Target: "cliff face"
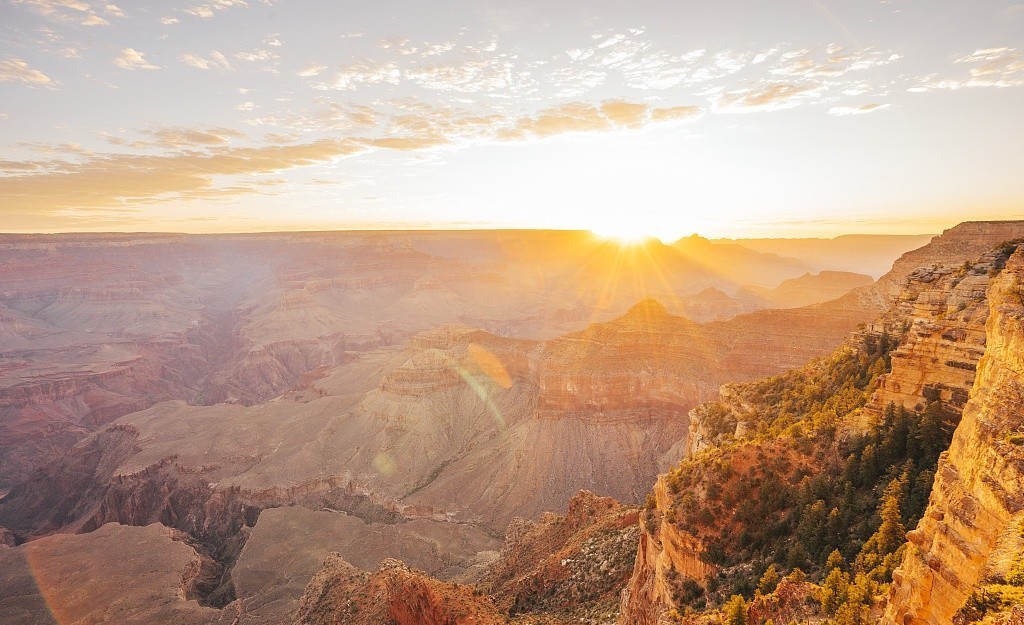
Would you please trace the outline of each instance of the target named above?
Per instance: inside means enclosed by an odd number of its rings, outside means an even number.
[[[1024,451],[1018,442],[1024,427],[1024,304],[1022,297],[1024,273],[1024,252],[1018,250],[989,289],[990,316],[987,323],[987,347],[979,365],[977,378],[951,445],[939,467],[926,515],[917,528],[908,534],[910,546],[901,568],[896,571],[884,622],[900,625],[937,625],[950,623],[974,587],[982,578],[999,541],[1008,532],[1015,532],[1024,512]]]
[[[679,529],[667,519],[664,511],[671,510],[671,500],[664,480],[659,479],[653,490],[653,499],[645,509],[646,513],[640,516],[640,541],[631,578],[621,597],[620,625],[656,625],[664,613],[683,604],[684,600],[676,596],[677,582],[681,577],[693,580],[704,580],[712,574],[715,568],[701,560],[703,546],[697,538]]]
[[[919,412],[931,398],[940,400],[947,417],[955,423],[962,412],[974,381],[976,369],[986,345],[985,323],[989,315],[989,304],[986,294],[991,275],[1006,262],[1005,251],[991,250],[974,262],[957,267],[946,265],[921,268],[912,272],[894,305],[862,334],[876,340],[899,340],[899,347],[891,352],[891,369],[865,408],[865,414],[879,416],[891,402]]]
[[[975,372],[986,344],[986,324],[992,304],[985,293],[991,279],[1004,266],[1010,246],[990,251],[988,242],[1020,235],[1021,225],[966,224],[933,240],[931,249],[906,255],[888,277],[905,272],[904,288],[893,298],[889,311],[855,335],[844,349],[882,353],[884,344],[900,343],[891,354],[891,372],[876,378],[866,405],[849,404],[839,425],[839,432],[865,431],[878,425],[889,402],[920,412],[937,399],[950,432],[967,400],[968,391],[975,383]],[[706,513],[725,497],[725,518],[715,509],[713,522],[686,520],[686,510],[680,510],[680,500],[695,501],[668,491],[674,473],[660,476],[645,514],[640,515],[642,532],[633,576],[623,598],[621,624],[655,624],[662,615],[687,603],[678,581],[689,578],[702,584],[716,569],[707,563],[706,527],[718,526],[733,534],[744,532],[744,526],[730,527],[727,518],[734,518],[728,492],[715,498],[698,492],[694,505]],[[687,447],[690,455],[709,449],[705,466],[723,462],[735,467],[753,466],[743,455],[767,456],[773,444],[759,441],[757,431],[764,428],[764,401],[774,406],[773,418],[812,420],[800,405],[801,380],[819,378],[827,361],[756,383],[728,385],[722,388],[719,402],[693,409]],[[819,449],[816,456],[806,458],[809,474],[820,473],[829,462],[839,467],[848,451],[841,451],[841,438]],[[962,255],[985,243],[985,253],[967,263]],[[807,453],[796,444],[787,464]],[[908,262],[932,261],[928,266],[910,271]],[[742,478],[756,486],[758,476],[749,474]],[[871,367],[858,376],[875,375],[878,371]],[[784,432],[785,440],[795,440],[791,431]],[[846,387],[828,392],[839,396]],[[989,321],[988,336],[991,341],[992,325]]]
[[[958,265],[966,261],[972,261],[1001,243],[1021,237],[1024,232],[1024,221],[978,221],[961,223],[933,238],[927,245],[904,254],[894,263],[891,271],[881,277],[876,285],[876,290],[890,300],[898,296],[903,287],[905,278],[917,269],[937,265]]]

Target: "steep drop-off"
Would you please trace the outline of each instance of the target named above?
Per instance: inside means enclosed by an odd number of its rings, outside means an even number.
[[[830,357],[774,378],[724,387],[720,402],[703,405],[691,413],[690,451],[695,455],[659,479],[641,517],[642,534],[634,573],[623,599],[621,623],[656,623],[661,616],[705,600],[722,601],[712,590],[722,585],[740,590],[770,562],[784,571],[797,566],[814,573],[834,547],[860,567],[872,557],[860,548],[878,526],[871,519],[882,488],[892,480],[904,479],[903,521],[915,523],[931,489],[934,462],[956,424],[986,341],[985,322],[990,304],[985,287],[999,273],[1015,246],[1007,245],[966,264],[931,266],[912,272],[892,308]],[[811,530],[817,514],[822,516],[820,530]],[[885,582],[885,569],[873,574]]]
[[[1013,254],[1004,270],[989,290],[990,316],[987,325],[987,346],[978,368],[978,376],[951,445],[940,464],[928,509],[919,526],[908,535],[911,545],[901,568],[896,573],[884,622],[909,625],[950,623],[990,566],[999,566],[990,559],[1007,533],[1016,533],[1024,512],[1024,452],[1021,445],[1024,421],[1021,416],[1024,405],[1024,286],[1024,251]]]

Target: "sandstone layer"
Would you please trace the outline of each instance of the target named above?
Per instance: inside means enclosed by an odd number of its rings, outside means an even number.
[[[884,622],[910,625],[950,623],[974,586],[982,577],[986,564],[1004,533],[1016,530],[1024,509],[1024,454],[1013,436],[1022,432],[1021,407],[1024,403],[1024,303],[1021,298],[1024,269],[1024,253],[1017,251],[989,290],[990,316],[987,323],[987,343],[976,380],[950,448],[940,464],[926,516],[908,536],[911,544],[903,563],[896,573]]]

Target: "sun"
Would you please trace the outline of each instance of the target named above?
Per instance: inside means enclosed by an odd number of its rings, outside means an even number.
[[[621,222],[623,223],[595,226],[589,229],[594,235],[604,239],[612,240],[622,245],[638,245],[647,243],[653,240],[666,241],[663,237],[653,233],[641,223],[635,223]]]

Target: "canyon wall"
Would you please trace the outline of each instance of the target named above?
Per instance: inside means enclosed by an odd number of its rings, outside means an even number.
[[[1024,511],[1024,452],[1019,441],[1024,430],[1024,309],[1022,281],[1024,277],[1024,252],[1017,251],[988,290],[990,314],[987,324],[987,344],[971,394],[948,452],[940,462],[927,512],[918,527],[909,533],[910,546],[902,566],[896,571],[884,622],[899,625],[948,625],[973,588],[982,578],[991,555],[1005,532],[1015,532]]]

